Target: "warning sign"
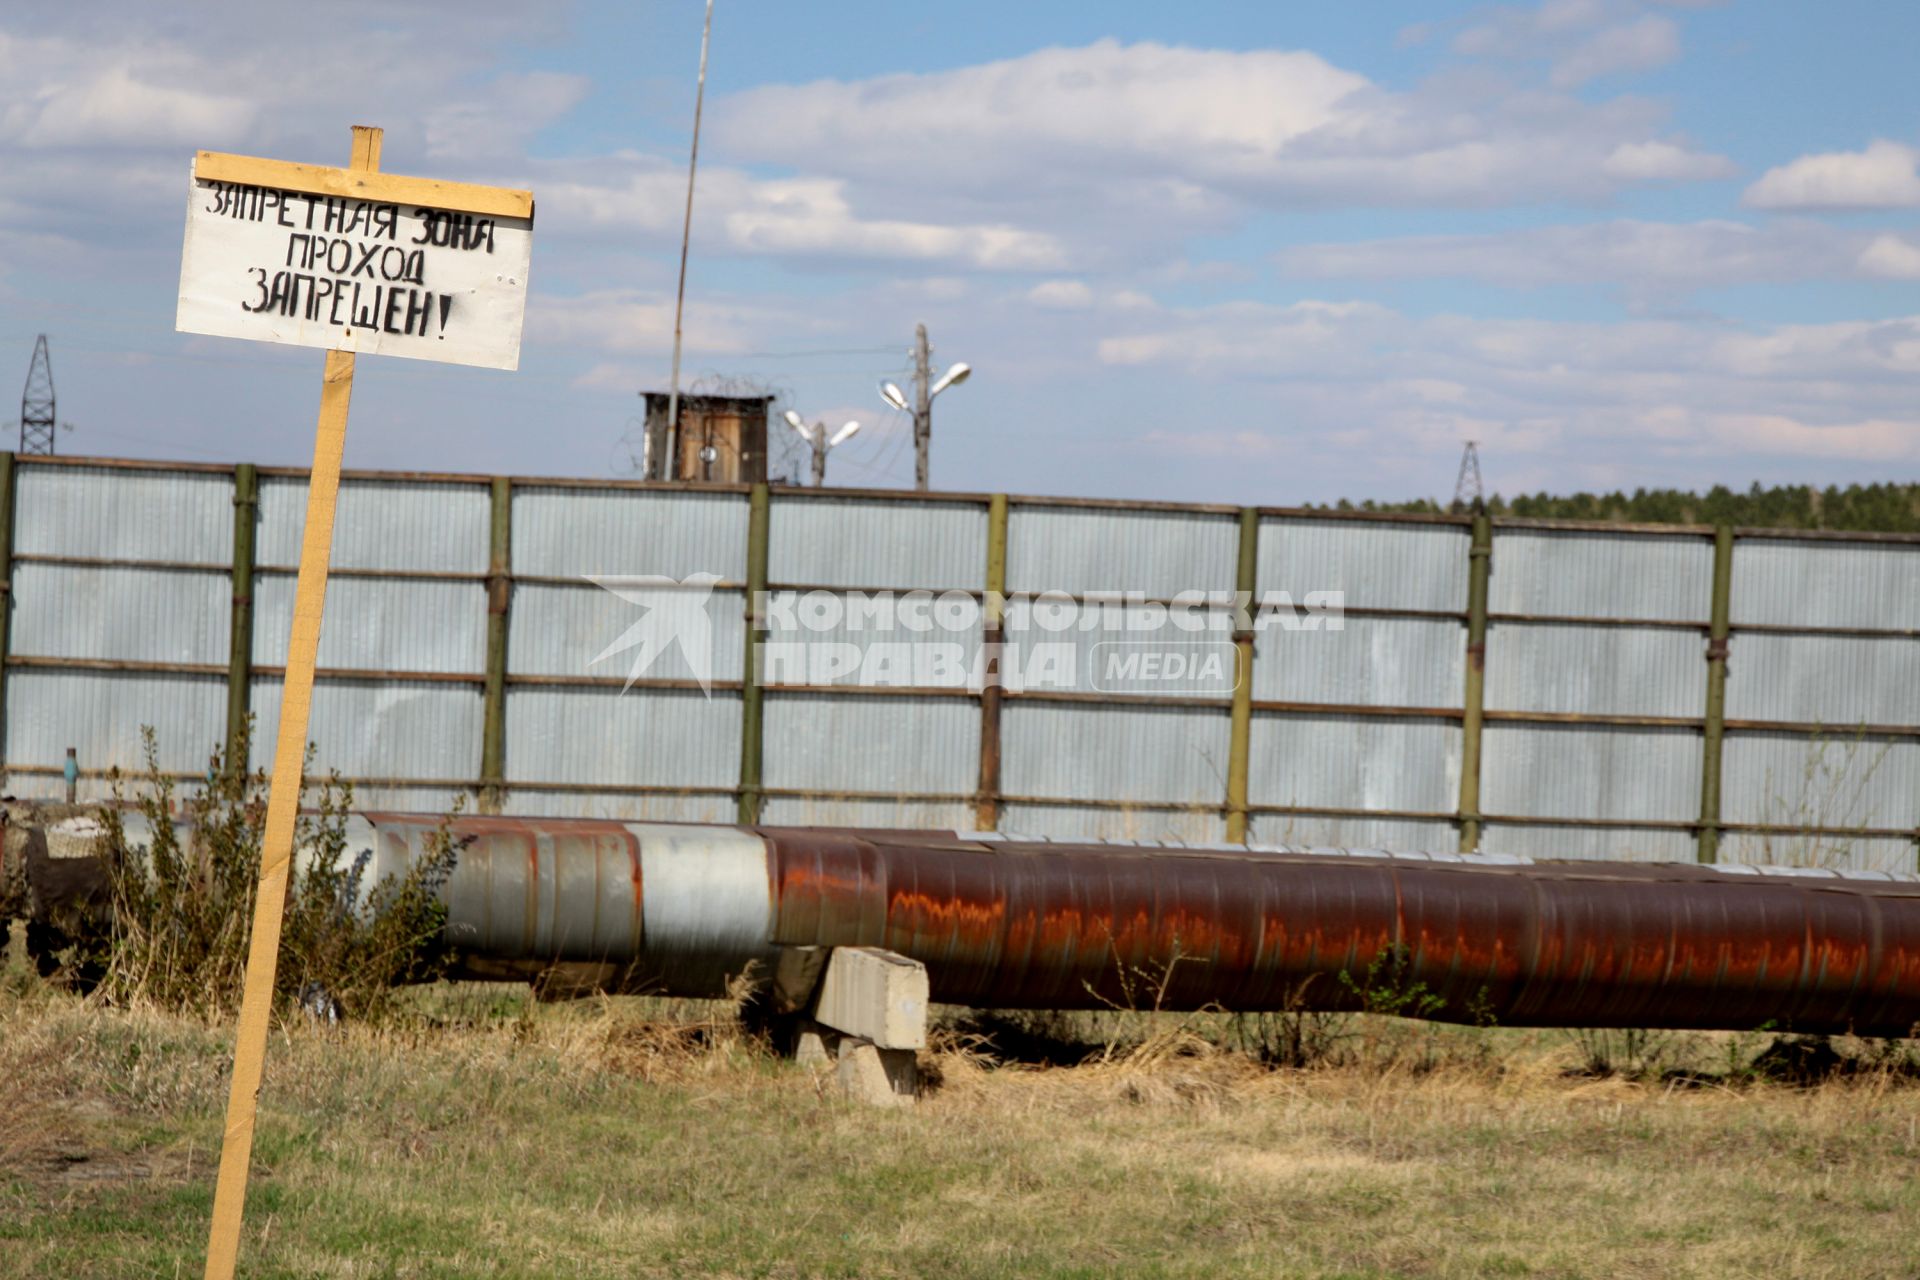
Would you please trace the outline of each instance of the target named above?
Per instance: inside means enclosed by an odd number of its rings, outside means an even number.
[[[196,159],[189,201],[176,326],[180,331],[506,369],[517,368],[531,254],[533,208],[529,193],[203,152]]]

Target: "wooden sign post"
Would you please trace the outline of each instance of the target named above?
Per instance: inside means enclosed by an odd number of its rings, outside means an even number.
[[[230,1279],[235,1270],[289,877],[342,457],[357,351],[516,368],[531,246],[531,193],[380,174],[381,129],[355,126],[350,169],[342,170],[202,152],[195,160],[177,322],[180,330],[327,348],[254,913],[205,1273],[209,1280]]]

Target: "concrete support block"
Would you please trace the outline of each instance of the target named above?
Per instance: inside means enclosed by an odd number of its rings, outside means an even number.
[[[782,947],[774,965],[772,989],[772,998],[775,1011],[782,1014],[793,1013],[805,1009],[811,1004],[832,949],[817,946]]]
[[[843,1094],[852,1100],[879,1106],[908,1106],[914,1103],[918,1082],[917,1064],[914,1051],[909,1049],[883,1049],[864,1039],[844,1036],[840,1041],[836,1080]]]
[[[794,1041],[795,1061],[810,1067],[832,1067],[837,1088],[848,1099],[876,1106],[911,1106],[918,1090],[917,1050],[925,1046],[929,985],[924,965],[878,948],[788,948],[776,964],[773,996],[776,1009],[791,1010],[806,1001],[812,1015],[801,1020]]]
[[[816,995],[813,1016],[819,1022],[846,1035],[869,1041],[877,1049],[910,1051],[925,1047],[929,997],[928,977],[923,964],[878,948],[835,948],[829,958]]]
[[[826,1067],[834,1064],[840,1036],[830,1030],[811,1022],[806,1022],[800,1027],[794,1042],[794,1060],[800,1065],[810,1067]]]

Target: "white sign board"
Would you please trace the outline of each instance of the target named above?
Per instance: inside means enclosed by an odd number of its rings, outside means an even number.
[[[185,332],[506,369],[517,369],[532,244],[532,218],[235,183],[195,176],[191,183],[176,323]]]

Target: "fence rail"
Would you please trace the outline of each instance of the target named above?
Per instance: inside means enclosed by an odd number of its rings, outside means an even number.
[[[1609,857],[1790,860],[1910,870],[1920,834],[1920,537],[966,494],[351,472],[344,483],[312,723],[320,765],[353,780],[366,807],[440,810],[462,793],[490,812],[1001,829],[1049,836],[1311,843]],[[201,777],[214,746],[237,743],[251,714],[257,766],[272,743],[306,475],[290,468],[0,455],[0,553],[9,603],[0,646],[6,784],[19,795],[57,792],[68,746],[76,749],[85,794],[102,794],[109,771],[139,767],[139,725],[155,726],[164,770]],[[1166,604],[1186,591],[1262,593],[1344,592],[1343,629],[1232,631],[1233,690],[1170,696],[944,679],[919,685],[811,682],[765,668],[793,600],[881,591],[952,592],[981,603],[967,662],[1005,662],[1040,593],[1094,610],[1121,591]],[[709,681],[671,652],[630,683],[620,660],[589,664],[636,616],[585,574],[713,575]],[[1099,634],[1065,635],[1084,656]]]

